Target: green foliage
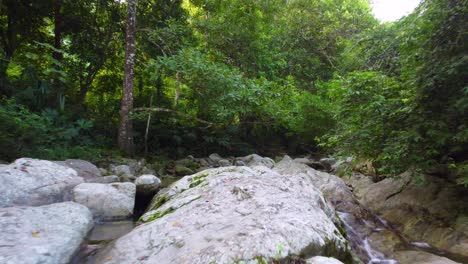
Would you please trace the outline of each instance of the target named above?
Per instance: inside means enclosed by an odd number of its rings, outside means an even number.
[[[468,147],[468,85],[466,75],[468,60],[466,52],[467,1],[426,0],[411,14],[397,22],[381,24],[372,16],[368,0],[271,1],[217,0],[170,1],[138,0],[137,32],[134,98],[134,107],[157,107],[165,110],[158,112],[139,111],[132,114],[137,152],[175,157],[191,154],[202,155],[214,152],[235,155],[257,152],[270,155],[286,149],[294,155],[297,150],[320,151],[317,143],[333,152],[340,152],[371,160],[380,173],[393,175],[412,167],[422,170],[435,165],[445,165],[460,176],[460,184],[466,184]],[[8,1],[0,4],[0,96],[4,98],[0,107],[0,159],[12,159],[24,155],[57,159],[64,157],[99,157],[106,154],[100,148],[112,148],[116,137],[123,77],[124,49],[125,2],[101,0],[73,1]],[[53,3],[60,3],[58,10]]]
[[[468,155],[467,119],[468,101],[466,70],[468,63],[466,48],[467,38],[466,29],[467,25],[466,16],[467,6],[466,2],[443,0],[425,0],[413,14],[393,24],[381,25],[363,36],[344,53],[344,62],[342,71],[359,70],[354,72],[344,73],[344,77],[328,83],[330,97],[337,105],[335,111],[336,129],[327,135],[327,144],[350,154],[373,161],[380,173],[394,175],[413,167],[423,171],[437,165],[444,165],[460,176],[459,182],[463,184],[466,180],[466,159]]]
[[[396,79],[377,72],[354,72],[343,78],[338,78],[329,84],[328,90],[330,98],[337,104],[334,117],[337,122],[336,128],[326,137],[328,146],[334,147],[346,153],[370,160],[382,165],[381,172],[394,174],[406,169],[409,164],[393,163],[397,161],[408,161],[407,141],[409,132],[404,130],[405,126],[405,118],[411,110],[408,104],[408,95]]]
[[[87,158],[90,160],[98,160],[101,155],[102,150],[92,146],[89,132],[92,128],[92,122],[84,119],[79,119],[73,122],[66,116],[54,110],[48,109],[39,114],[33,113],[23,106],[17,104],[11,100],[2,100],[0,107],[0,156],[5,159],[10,160],[21,156],[38,157],[46,159]]]

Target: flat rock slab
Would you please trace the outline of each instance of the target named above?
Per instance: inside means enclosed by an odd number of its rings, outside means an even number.
[[[411,250],[407,251],[400,251],[395,253],[396,257],[400,264],[412,264],[416,263],[421,264],[462,264],[457,262],[456,262],[444,257],[439,256],[429,253],[421,251],[418,251]]]
[[[8,207],[18,205],[36,206],[71,200],[71,190],[78,184],[84,182],[83,178],[78,176],[76,171],[68,167],[62,166],[50,161],[26,158],[22,158],[9,165],[0,167],[0,207]]]
[[[133,183],[126,182],[124,183],[113,183],[109,184],[93,183],[83,183],[76,186],[73,190],[73,200],[78,203],[82,204],[89,208],[95,217],[106,219],[120,219],[130,217],[133,213],[135,201],[136,187]]]
[[[99,256],[97,263],[117,264],[138,263],[156,263],[160,264],[171,263],[256,263],[260,260],[266,263],[278,258],[283,259],[293,256],[313,256],[330,253],[326,250],[346,251],[345,241],[335,224],[335,212],[324,199],[321,192],[315,187],[311,178],[304,175],[282,175],[264,166],[250,167],[227,167],[205,170],[194,175],[185,177],[154,198],[151,207],[140,220],[145,223],[138,226],[132,231],[107,247]]]
[[[93,225],[93,220],[91,212],[85,206],[71,202],[66,202],[36,207],[16,207],[0,208],[0,263],[5,264],[64,264],[69,262],[72,256],[79,247],[86,235]]]

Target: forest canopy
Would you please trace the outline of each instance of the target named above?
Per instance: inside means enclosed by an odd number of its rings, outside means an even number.
[[[468,185],[468,87],[466,70],[468,66],[467,0],[424,0],[413,13],[395,22],[381,23],[373,17],[367,0],[255,0],[137,0],[136,7],[135,55],[131,117],[135,155],[180,157],[191,154],[204,155],[214,152],[237,155],[255,152],[270,155],[281,154],[352,155],[358,159],[371,161],[380,175],[394,176],[410,168],[422,171],[444,170],[454,174],[459,183]],[[2,0],[0,7],[0,160],[10,160],[25,156],[49,159],[81,158],[94,160],[107,155],[118,155],[117,140],[123,91],[127,22],[127,2],[107,0]]]

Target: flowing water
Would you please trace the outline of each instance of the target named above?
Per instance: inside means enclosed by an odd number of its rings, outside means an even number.
[[[347,232],[347,238],[354,254],[363,262],[369,264],[395,264],[399,262],[391,256],[379,251],[379,247],[384,251],[420,251],[432,254],[437,256],[449,258],[451,260],[461,263],[468,263],[468,259],[465,257],[440,251],[432,247],[428,244],[424,242],[411,242],[406,239],[394,229],[383,219],[375,215],[369,216],[373,219],[364,219],[356,216],[350,213],[342,212],[338,212]]]
[[[369,238],[374,232],[380,232],[385,231],[385,228],[377,223],[373,223],[369,221],[363,219],[357,218],[353,215],[349,213],[342,212],[338,212],[339,215],[344,224],[345,228],[347,232],[347,237],[353,252],[364,262],[370,264],[393,264],[398,263],[396,260],[386,257],[383,253],[378,251],[372,247]]]

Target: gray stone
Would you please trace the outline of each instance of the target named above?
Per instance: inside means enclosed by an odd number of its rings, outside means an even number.
[[[191,169],[182,165],[176,164],[174,170],[176,175],[181,176],[190,175],[195,173],[196,172]]]
[[[101,175],[105,176],[108,175],[109,175],[109,171],[107,169],[103,168],[99,168],[99,169],[101,173]]]
[[[155,197],[152,205],[141,219],[142,224],[107,247],[98,258],[97,263],[133,263],[139,259],[144,259],[146,263],[183,263],[188,261],[192,263],[233,263],[237,262],[256,263],[259,256],[267,263],[273,259],[303,254],[309,256],[320,255],[326,246],[330,246],[339,250],[346,250],[345,241],[335,225],[338,220],[333,209],[325,200],[308,175],[281,174],[263,166],[252,167],[225,167],[207,170],[183,178]]]
[[[211,161],[217,162],[222,159],[223,159],[219,154],[215,153],[209,155],[209,159],[213,160]]]
[[[295,162],[304,164],[317,170],[320,170],[329,172],[331,169],[331,167],[326,165],[327,164],[321,163],[321,162],[306,158],[298,158],[294,159]]]
[[[146,166],[143,166],[139,172],[140,175],[155,175],[157,174],[155,170],[150,168]]]
[[[102,176],[101,172],[98,167],[88,161],[76,159],[67,159],[69,160],[65,160],[65,164],[69,167],[75,170],[78,174],[78,176],[82,177],[87,181],[94,178],[100,177]]]
[[[71,202],[66,202],[36,207],[16,207],[0,208],[0,263],[5,264],[63,264],[68,263],[93,225],[93,220],[91,212],[85,206]]]
[[[133,181],[136,178],[132,172],[129,165],[119,165],[117,166],[111,166],[110,168],[111,172],[119,177],[120,181],[125,182]]]
[[[332,166],[336,164],[337,161],[333,158],[329,157],[331,158],[322,158],[318,161],[324,164],[324,166],[332,167]]]
[[[400,264],[416,264],[414,263],[423,264],[461,264],[444,257],[439,256],[429,253],[421,251],[400,251],[396,253],[396,255],[397,259]]]
[[[247,166],[247,165],[244,161],[240,160],[235,160],[234,163],[235,166]]]
[[[22,158],[9,165],[0,167],[0,207],[6,207],[16,205],[27,205],[36,206],[65,201],[71,199],[71,191],[74,186],[83,182],[83,178],[78,176],[76,171],[68,167],[62,166],[50,161],[26,158]]]
[[[219,166],[224,167],[231,166],[232,164],[232,162],[226,159],[222,159],[218,161]]]
[[[89,208],[95,217],[106,219],[120,219],[130,217],[133,213],[135,200],[136,188],[135,184],[131,183],[113,183],[109,184],[91,183],[84,183],[75,187],[73,191],[73,197],[75,202],[82,204]]]
[[[272,159],[268,158],[264,158],[256,154],[252,154],[247,156],[238,158],[236,159],[243,162],[249,166],[249,167],[260,166],[264,166],[268,168],[273,168],[275,164],[275,163]]]
[[[110,176],[105,176],[98,178],[93,179],[88,181],[88,182],[93,183],[103,183],[105,184],[119,182],[120,180],[118,176],[114,175],[108,175]]]
[[[161,180],[155,176],[153,175],[141,175],[135,180],[136,190],[138,194],[148,195],[155,194],[159,188],[161,184]]]

